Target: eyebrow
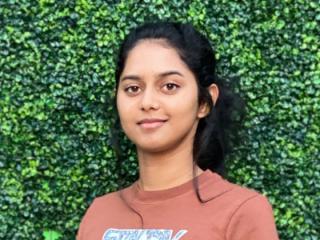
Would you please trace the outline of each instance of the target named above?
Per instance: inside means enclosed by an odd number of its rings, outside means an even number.
[[[173,70],[169,71],[168,71],[158,74],[157,78],[159,78],[157,79],[163,78],[170,75],[178,75],[182,77],[184,77],[183,74],[177,71]],[[120,80],[120,82],[126,80],[141,80],[141,78],[139,76],[135,75],[129,75],[122,77]]]

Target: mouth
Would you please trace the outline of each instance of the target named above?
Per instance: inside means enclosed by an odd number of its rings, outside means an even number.
[[[144,129],[153,129],[158,128],[164,125],[168,120],[163,120],[147,119],[149,120],[145,119],[147,120],[143,120],[139,122],[138,123],[139,126]]]

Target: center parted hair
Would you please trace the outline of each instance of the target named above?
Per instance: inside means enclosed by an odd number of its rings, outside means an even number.
[[[164,40],[167,45],[175,49],[184,63],[186,64],[193,73],[196,79],[198,88],[198,101],[199,105],[205,103],[210,107],[210,113],[205,117],[200,119],[194,139],[193,150],[193,154],[194,166],[198,165],[203,170],[209,169],[223,176],[226,174],[225,163],[225,156],[230,150],[230,140],[235,139],[237,129],[238,129],[244,116],[244,103],[239,96],[231,91],[226,81],[218,77],[216,73],[216,61],[214,51],[210,44],[209,40],[189,23],[184,23],[164,21],[146,23],[130,31],[120,46],[115,73],[116,85],[116,92],[118,88],[120,75],[124,69],[129,52],[137,45],[139,41],[153,39]],[[219,96],[214,106],[210,93],[206,88],[215,82],[219,89]],[[120,127],[118,115],[116,122],[116,128]],[[116,106],[116,99],[114,99],[114,106]]]

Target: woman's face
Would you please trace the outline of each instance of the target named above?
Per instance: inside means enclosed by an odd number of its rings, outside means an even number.
[[[205,115],[203,107],[199,108],[197,90],[197,85],[195,77],[184,62],[180,58],[176,50],[164,44],[164,40],[153,40],[142,40],[129,52],[124,69],[119,80],[119,86],[117,92],[117,107],[122,127],[129,139],[141,150],[151,152],[158,152],[167,150],[173,148],[186,139],[192,144],[194,136],[199,119]]]

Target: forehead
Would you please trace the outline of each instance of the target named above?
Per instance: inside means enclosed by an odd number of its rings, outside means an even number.
[[[142,40],[137,43],[135,47],[130,50],[126,59],[124,68],[123,73],[131,73],[131,71],[135,71],[135,73],[144,72],[163,72],[169,69],[178,69],[181,71],[190,71],[188,67],[178,54],[177,50],[169,45],[165,40],[157,39],[149,39],[145,40]]]

